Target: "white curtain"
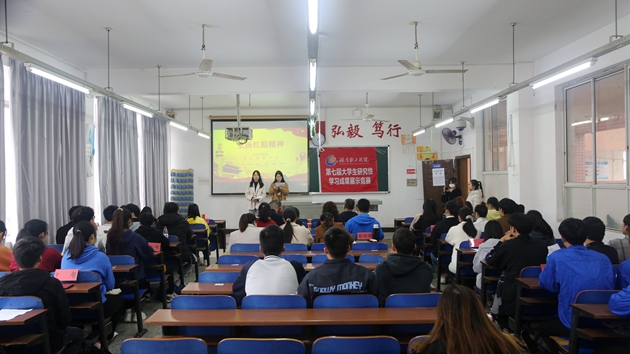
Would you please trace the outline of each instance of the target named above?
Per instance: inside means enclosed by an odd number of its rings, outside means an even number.
[[[113,98],[105,97],[98,97],[98,147],[95,152],[99,155],[99,169],[101,204],[101,210],[110,205],[121,205],[130,203],[139,204],[139,168],[137,119],[135,113],[122,107],[121,103]]]
[[[67,211],[72,205],[85,204],[87,200],[86,183],[86,173],[85,94],[78,91],[28,72],[21,62],[11,60],[12,118],[16,145],[17,179],[17,201],[18,219],[20,225],[33,218],[41,219],[49,223],[49,237],[53,238],[55,229],[67,223]]]
[[[5,174],[5,153],[4,138],[0,142],[0,175],[4,176],[0,180],[0,220],[5,221],[6,219],[6,212],[5,208],[6,204],[6,198],[4,178]],[[2,57],[0,54],[0,102],[2,103],[2,107],[0,109],[0,137],[5,137],[4,124],[5,100],[4,93],[4,70],[2,62]]]
[[[144,153],[143,160],[145,181],[144,186],[147,206],[150,206],[155,213],[162,210],[164,205],[168,200],[168,185],[169,181],[168,160],[167,129],[167,120],[157,116],[153,118],[143,116],[142,124],[143,128]]]

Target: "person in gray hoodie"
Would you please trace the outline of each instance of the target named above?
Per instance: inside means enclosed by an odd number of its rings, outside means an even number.
[[[393,236],[393,243],[392,248],[396,253],[389,254],[387,258],[376,267],[376,276],[379,287],[379,299],[383,305],[385,300],[389,295],[397,293],[426,293],[430,292],[430,288],[433,277],[433,268],[419,257],[412,254],[416,247],[415,236],[409,229],[403,228],[398,228]]]

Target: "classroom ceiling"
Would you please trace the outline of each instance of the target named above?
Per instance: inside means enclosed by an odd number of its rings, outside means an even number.
[[[213,28],[206,29],[206,57],[214,60],[215,69],[228,68],[228,73],[239,75],[238,68],[269,68],[300,67],[307,71],[307,0],[237,0],[225,1],[191,0],[185,1],[151,0],[65,1],[22,0],[8,2],[8,31],[11,36],[88,71],[107,69],[107,27],[111,27],[111,69],[154,69],[159,63],[164,70],[177,69],[181,73],[193,71],[198,67],[201,57],[201,24],[213,24]],[[516,61],[533,62],[614,21],[614,0],[416,0],[410,1],[346,0],[320,0],[319,23],[320,38],[318,67],[355,67],[366,71],[379,67],[391,67],[391,75],[404,72],[397,59],[415,60],[413,27],[410,21],[418,21],[419,58],[425,68],[459,65],[462,60],[470,65],[509,64],[512,60],[512,37],[511,22],[516,22]],[[408,86],[396,93],[395,86],[404,81],[424,78],[399,78],[397,83],[377,82],[370,90],[376,106],[417,105],[417,93],[411,93]],[[283,86],[264,94],[252,93],[253,97],[267,97],[261,105],[277,107],[307,106],[306,83],[303,92],[287,92]],[[362,106],[365,87],[350,87],[341,92],[323,92],[322,105],[337,107]],[[188,94],[205,94],[197,91],[166,94],[161,101],[178,108],[187,107]],[[436,104],[453,104],[461,99],[461,91],[454,89],[436,91]],[[154,90],[142,92],[118,92],[122,94],[139,95],[157,104]],[[618,17],[630,15],[630,2],[619,1]],[[216,105],[227,106],[227,100],[219,101]],[[422,92],[428,93],[432,88],[422,88]],[[195,76],[181,80],[198,80]]]

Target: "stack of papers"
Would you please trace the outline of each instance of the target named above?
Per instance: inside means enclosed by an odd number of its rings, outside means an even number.
[[[25,309],[21,310],[11,309],[1,309],[0,312],[0,321],[8,321],[13,319],[18,316],[22,315],[32,310],[33,309]]]

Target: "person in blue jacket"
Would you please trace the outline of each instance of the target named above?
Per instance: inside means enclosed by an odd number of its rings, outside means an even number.
[[[378,240],[384,240],[384,234],[381,225],[378,220],[369,215],[370,203],[368,199],[362,198],[357,203],[357,209],[358,215],[352,218],[346,222],[345,226],[348,232],[357,240],[357,232],[366,232],[373,233],[374,229],[374,225],[378,225]]]
[[[630,285],[619,292],[612,295],[609,301],[609,307],[611,312],[621,317],[626,317],[624,318],[630,317]]]

